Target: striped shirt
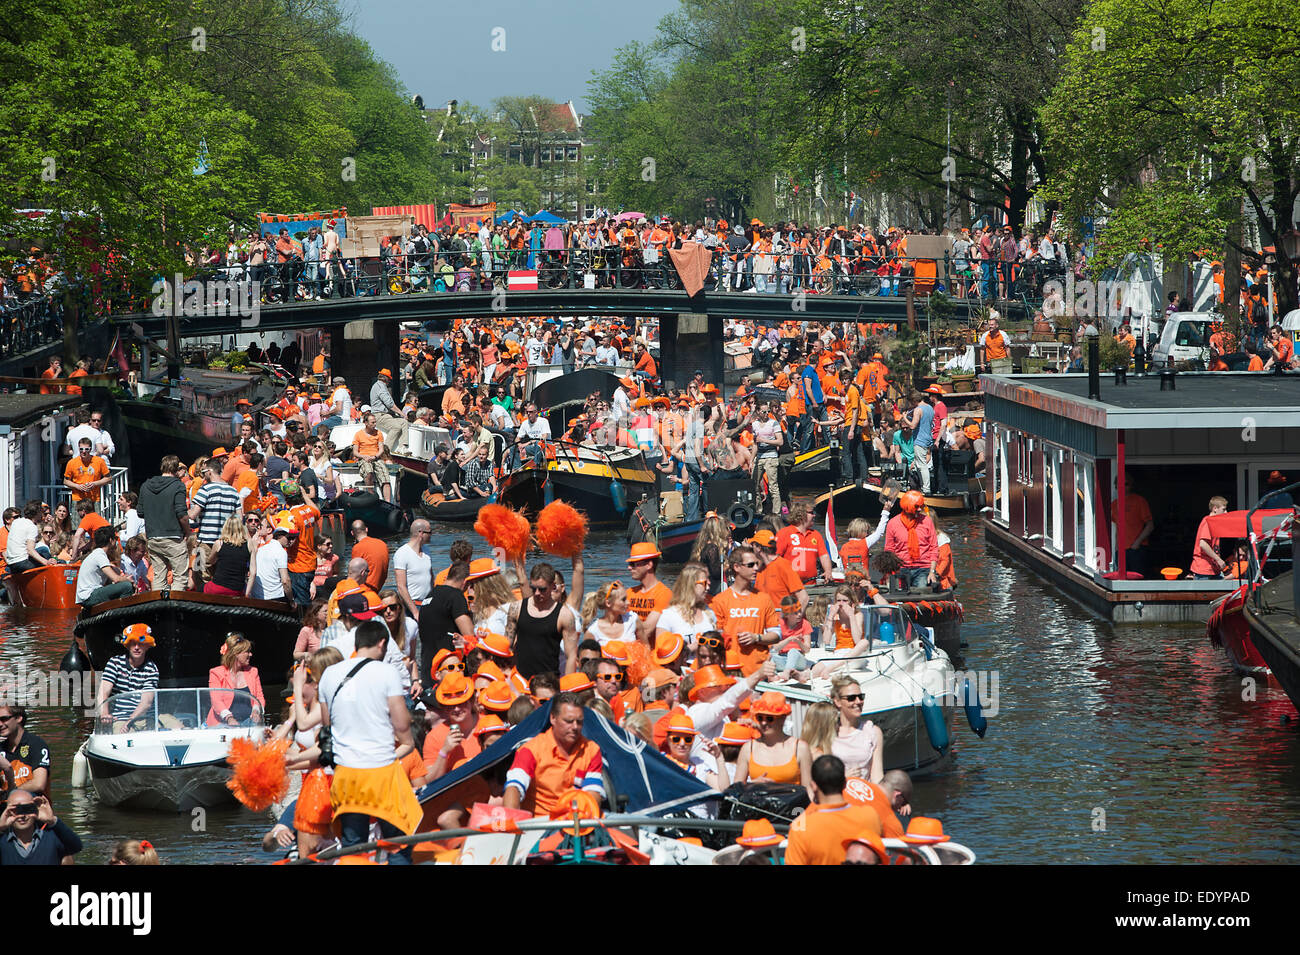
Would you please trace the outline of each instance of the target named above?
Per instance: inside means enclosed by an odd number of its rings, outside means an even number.
[[[155,663],[147,660],[138,668],[130,666],[128,655],[120,654],[111,658],[105,668],[100,680],[112,684],[112,692],[116,698],[113,702],[112,713],[114,719],[128,719],[141,700],[138,695],[118,696],[120,694],[157,689],[159,681],[159,672]]]
[[[229,484],[208,482],[193,497],[192,504],[202,508],[201,520],[197,534],[198,542],[206,544],[212,544],[219,538],[223,526],[228,518],[241,508],[241,499],[238,491]]]

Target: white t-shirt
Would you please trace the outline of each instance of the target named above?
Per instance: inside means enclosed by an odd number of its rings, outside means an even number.
[[[501,430],[513,430],[514,423],[509,414],[503,406],[492,402],[489,412],[489,419],[492,425]]]
[[[346,422],[350,420],[352,405],[352,401],[349,390],[345,386],[340,386],[331,394],[331,405],[336,402],[340,404],[340,410],[339,414]]]
[[[121,572],[131,579],[139,591],[141,583],[148,590],[148,563],[143,559],[134,563],[127,554],[123,553],[120,559]]]
[[[4,553],[4,557],[7,564],[15,564],[29,559],[26,545],[28,541],[38,542],[39,530],[36,524],[27,518],[21,516],[14,519],[11,525],[7,543]]]
[[[626,642],[635,640],[635,629],[638,618],[636,614],[628,613],[623,620],[623,632],[617,639]],[[587,629],[583,636],[596,640],[602,647],[616,638],[606,636],[600,629],[597,622],[593,622]]]
[[[139,535],[144,535],[146,531],[144,520],[140,517],[136,509],[132,508],[126,512],[125,519],[125,526],[121,533],[121,539],[123,544],[132,537]]]
[[[517,436],[527,439],[545,439],[549,440],[552,436],[548,420],[539,415],[535,423],[529,422],[526,417],[517,430]]]
[[[349,630],[339,622],[336,626],[331,626],[322,636],[322,647],[330,646],[339,650],[345,661],[352,659],[355,652],[355,630]],[[405,663],[405,657],[395,641],[390,637],[387,642],[382,662],[392,667],[397,675],[404,694],[410,685],[410,673]]]
[[[480,639],[490,633],[505,635],[508,618],[508,604],[499,607],[494,610],[481,622],[474,627],[476,636]]]
[[[256,555],[256,574],[251,597],[256,599],[271,600],[283,598],[285,594],[279,571],[283,569],[287,571],[288,564],[287,553],[282,545],[274,539],[258,548]]]
[[[545,346],[543,342],[535,337],[530,337],[525,345],[527,356],[528,365],[539,365],[544,363],[544,356]]]
[[[428,597],[431,591],[431,560],[427,554],[413,550],[409,542],[396,550],[393,560],[394,572],[405,571],[407,592],[416,604],[422,604]]]
[[[103,457],[106,461],[110,460],[116,449],[111,435],[106,431],[98,429],[88,422],[70,429],[67,435],[67,445],[76,455],[79,442],[83,437],[89,439],[92,443],[92,449],[96,455]],[[98,450],[101,442],[104,446],[104,451]]]
[[[756,449],[760,458],[777,456],[781,442],[781,429],[780,424],[775,418],[761,421],[754,421],[753,426],[753,431],[756,441]],[[765,446],[763,441],[773,442]]]
[[[94,590],[109,583],[108,579],[103,572],[104,568],[112,565],[103,548],[95,548],[82,562],[76,581],[76,602],[81,603],[85,601]]]
[[[682,613],[678,608],[670,606],[662,612],[657,623],[657,632],[679,633],[687,643],[692,645],[697,642],[699,634],[718,629],[714,612],[708,608],[704,608],[705,621],[701,623],[687,623]]]
[[[378,661],[369,661],[340,689],[344,679],[362,661],[347,658],[327,669],[320,680],[319,697],[328,706],[336,765],[359,769],[383,768],[395,761],[394,733],[389,714],[388,698],[404,696],[396,670]]]

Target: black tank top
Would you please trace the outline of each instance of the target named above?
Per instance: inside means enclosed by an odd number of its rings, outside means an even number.
[[[558,672],[559,660],[562,638],[558,626],[558,617],[565,604],[558,602],[545,617],[534,617],[528,613],[529,599],[521,606],[516,627],[515,661],[518,672],[528,679],[541,672]]]
[[[247,581],[250,559],[250,553],[246,545],[239,545],[224,543],[218,552],[211,574],[213,582],[228,589],[243,592]]]

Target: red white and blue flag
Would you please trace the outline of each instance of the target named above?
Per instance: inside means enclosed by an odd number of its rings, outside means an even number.
[[[833,510],[834,493],[828,499],[825,518],[825,539],[827,551],[833,565],[837,569],[842,570],[835,530],[835,522]]]

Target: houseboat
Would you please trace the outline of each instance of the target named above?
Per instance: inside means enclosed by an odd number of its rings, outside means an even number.
[[[1223,496],[1230,511],[1253,507],[1272,490],[1300,475],[1300,375],[1237,372],[1176,373],[1171,370],[1145,376],[1031,375],[983,375],[989,448],[989,494],[984,520],[987,542],[1016,558],[1107,619],[1132,622],[1205,621],[1211,603],[1240,585],[1235,579],[1193,579],[1189,571],[1197,530],[1212,497]],[[1230,561],[1238,541],[1222,540],[1221,553]],[[1130,553],[1116,542],[1132,543],[1138,536],[1145,539]]]

